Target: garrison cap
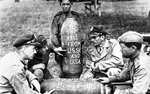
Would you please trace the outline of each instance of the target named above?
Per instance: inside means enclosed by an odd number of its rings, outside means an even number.
[[[129,42],[142,43],[143,43],[143,37],[140,33],[133,31],[129,31],[121,35],[118,39],[120,42],[125,42],[125,43]]]
[[[104,27],[105,26],[99,25],[95,25],[91,27],[90,30],[89,35],[90,37],[95,36],[101,35],[105,35],[109,34]]]
[[[17,38],[13,44],[13,46],[17,48],[20,47],[24,45],[34,45],[36,47],[41,47],[42,46],[39,42],[35,42],[35,38],[34,34],[27,34],[22,36],[18,38]]]

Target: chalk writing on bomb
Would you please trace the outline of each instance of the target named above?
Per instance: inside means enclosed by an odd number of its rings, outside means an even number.
[[[67,18],[64,22],[62,26],[61,33],[61,35],[62,47],[66,50],[66,54],[64,58],[64,62],[67,64],[81,64],[80,57],[81,59],[81,44],[79,38],[79,25],[77,21],[73,18]]]
[[[70,64],[81,64],[80,60],[81,54],[80,56],[81,52],[80,54],[81,50],[81,46],[79,41],[70,41],[66,44],[68,44],[67,47],[68,45],[67,51],[68,55],[70,59],[70,61],[69,59]]]

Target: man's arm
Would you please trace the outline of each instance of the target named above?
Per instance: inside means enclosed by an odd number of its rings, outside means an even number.
[[[123,70],[122,71],[120,74],[107,77],[102,77],[95,80],[102,82],[100,83],[107,84],[113,82],[122,82],[130,80],[130,70],[126,68]]]
[[[134,76],[134,80],[133,87],[131,90],[132,94],[145,94],[147,91],[149,87],[150,82],[149,78],[150,80],[149,76],[150,78],[148,71],[144,68],[143,68],[140,66],[137,67],[139,68],[136,68]]]
[[[26,74],[25,74],[28,80],[31,87],[37,91],[40,92],[40,85],[38,81],[38,77],[36,76],[28,70],[26,70]]]
[[[44,74],[43,70],[45,69],[45,64],[43,63],[38,63],[40,64],[36,64],[32,66],[33,72],[33,74],[37,77],[38,81],[42,81]],[[43,58],[43,60],[44,60],[44,59]]]
[[[110,82],[121,82],[129,80],[131,80],[130,77],[130,70],[128,68],[124,68],[121,72],[120,74],[112,76],[109,77]]]
[[[60,44],[58,39],[58,35],[59,31],[57,30],[59,30],[58,21],[57,23],[58,17],[56,16],[55,15],[51,25],[51,40],[53,49],[56,47],[60,47]]]

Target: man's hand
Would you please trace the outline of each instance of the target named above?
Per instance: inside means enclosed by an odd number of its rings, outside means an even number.
[[[94,76],[91,71],[88,71],[84,73],[80,76],[81,81],[82,80],[86,80],[93,79]]]
[[[42,69],[35,69],[34,71],[34,75],[37,77],[39,82],[43,80],[44,73],[43,73]]]
[[[97,81],[103,83],[101,84],[106,84],[110,83],[110,82],[109,78],[105,77],[101,77],[103,78],[94,79]]]
[[[99,72],[100,71],[99,66],[99,64],[97,62],[96,64],[92,63],[91,65],[91,69],[94,71]]]
[[[92,70],[97,72],[104,71],[104,68],[101,63],[103,62],[99,62],[94,64],[91,66],[91,68]]]
[[[96,71],[94,70],[98,71],[98,64],[97,63],[95,64],[96,63],[89,60],[86,60],[86,67],[90,68],[91,70]]]
[[[63,56],[63,54],[61,54],[66,52],[66,50],[63,50],[62,47],[57,47],[59,48],[55,48],[54,51],[59,55]]]
[[[31,81],[31,86],[34,90],[35,88],[37,92],[40,93],[40,88],[41,90],[40,85],[40,83],[35,79]]]
[[[94,62],[91,61],[87,59],[86,62],[86,67],[89,68],[93,68],[94,66]]]

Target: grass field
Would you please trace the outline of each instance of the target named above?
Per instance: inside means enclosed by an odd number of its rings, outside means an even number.
[[[5,0],[9,2],[5,2],[2,7],[1,5],[2,5],[0,0],[0,15],[1,13],[0,17],[0,57],[7,53],[8,51],[13,50],[12,45],[13,41],[18,37],[23,34],[28,33],[33,33],[42,34],[48,37],[51,35],[50,32],[51,23],[54,15],[60,10],[59,3],[55,1],[53,1],[47,2],[43,0],[23,0],[19,3],[13,3],[12,1],[10,2],[10,0]],[[142,29],[142,32],[148,32],[147,29],[147,18],[146,18],[148,11],[146,8],[143,8],[143,4],[139,3],[135,3],[134,0],[132,3],[124,2],[125,3],[119,2],[113,3],[109,2],[105,2],[103,5],[102,12],[102,16],[100,17],[96,15],[84,14],[84,7],[83,3],[78,3],[74,4],[73,9],[74,10],[80,13],[83,19],[84,31],[86,32],[88,31],[88,27],[89,25],[98,24],[102,24],[106,25],[110,28],[109,31],[116,37],[117,37],[121,34],[127,30],[135,30],[140,32]],[[137,11],[137,8],[141,10]],[[144,17],[139,17],[142,16]]]

